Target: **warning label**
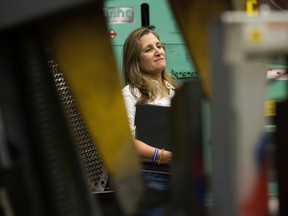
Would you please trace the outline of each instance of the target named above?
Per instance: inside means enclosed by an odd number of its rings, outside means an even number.
[[[288,68],[268,68],[267,71],[267,79],[280,80],[288,80]]]

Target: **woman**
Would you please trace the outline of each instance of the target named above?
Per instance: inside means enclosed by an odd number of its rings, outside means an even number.
[[[171,99],[174,95],[176,90],[179,86],[174,77],[166,71],[166,56],[164,48],[160,41],[159,35],[153,30],[147,27],[140,27],[131,32],[128,36],[124,44],[123,51],[123,69],[125,80],[125,86],[122,91],[127,110],[129,123],[133,134],[135,134],[135,128],[134,123],[136,107],[137,104],[151,104],[165,106],[170,106]],[[149,145],[149,143],[145,143],[139,140],[135,139],[136,149],[143,161],[161,164],[170,164],[172,160],[172,152],[162,149],[160,150]],[[144,173],[144,175],[148,188],[161,191],[169,189],[169,176],[167,175],[154,173]],[[155,215],[161,215],[161,213],[156,211]]]

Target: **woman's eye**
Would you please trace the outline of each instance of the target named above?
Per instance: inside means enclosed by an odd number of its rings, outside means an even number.
[[[151,48],[147,48],[146,50],[145,48],[145,52],[149,52],[153,50]]]

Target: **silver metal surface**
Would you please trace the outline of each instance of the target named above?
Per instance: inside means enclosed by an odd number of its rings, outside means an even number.
[[[71,130],[74,141],[76,144],[76,148],[85,173],[87,176],[88,181],[92,192],[97,192],[102,191],[105,189],[108,179],[108,174],[106,169],[104,166],[99,154],[93,141],[87,129],[79,111],[75,100],[70,91],[69,87],[66,82],[63,74],[57,63],[53,60],[49,61],[49,66],[52,70],[53,75],[55,82],[56,87],[67,119],[68,124]]]

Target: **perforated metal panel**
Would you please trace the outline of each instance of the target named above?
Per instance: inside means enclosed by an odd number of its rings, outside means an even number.
[[[58,64],[54,60],[50,60],[48,63],[52,71],[58,93],[63,106],[64,111],[66,115],[67,121],[72,133],[73,138],[76,144],[76,148],[79,155],[80,160],[87,177],[92,192],[104,191],[108,180],[108,174],[105,168],[95,145],[86,127],[85,123],[82,118],[78,108],[75,100],[64,78],[64,76]]]

